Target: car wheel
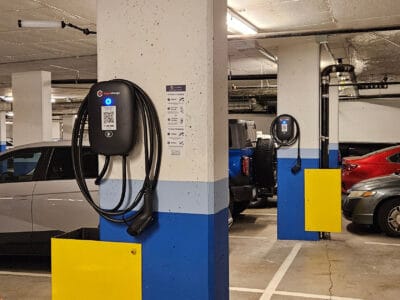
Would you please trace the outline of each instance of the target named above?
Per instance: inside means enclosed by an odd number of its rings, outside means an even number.
[[[263,208],[267,206],[268,202],[268,198],[266,197],[260,197],[258,198],[254,198],[250,203],[248,207],[251,208]]]
[[[384,232],[389,236],[397,237],[400,236],[400,199],[392,199],[385,202],[380,208],[378,212],[378,222],[380,229]]]

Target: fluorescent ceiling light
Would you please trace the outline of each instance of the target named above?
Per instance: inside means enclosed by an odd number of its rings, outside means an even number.
[[[92,34],[96,34],[96,31],[92,31],[87,28],[83,28],[70,23],[69,23],[62,21],[52,21],[32,20],[18,20],[18,27],[23,28],[61,28],[70,27],[78,30],[82,32],[86,35]]]
[[[255,34],[258,32],[257,31],[256,27],[251,24],[232,10],[228,8],[227,15],[227,27],[228,31],[233,33],[250,34]]]
[[[18,25],[19,27],[30,28],[63,28],[65,27],[65,23],[61,21],[49,21],[29,20],[18,20]]]
[[[13,97],[11,96],[0,96],[4,101],[8,102],[12,102],[13,101]]]

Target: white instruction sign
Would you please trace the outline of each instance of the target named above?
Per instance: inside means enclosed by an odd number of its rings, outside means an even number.
[[[166,97],[167,103],[166,107],[167,111],[166,115],[167,133],[166,141],[167,143],[168,154],[172,156],[181,156],[184,154],[185,138],[185,119],[186,85],[166,85]]]

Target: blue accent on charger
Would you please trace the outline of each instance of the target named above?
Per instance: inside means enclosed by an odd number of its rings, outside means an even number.
[[[125,224],[121,225],[109,222],[101,217],[100,221],[100,239],[104,241],[127,242],[133,242],[142,244],[142,292],[143,300],[163,299],[224,300],[229,299],[229,284],[228,217],[228,210],[226,208],[215,214],[211,214],[159,213],[154,213],[155,222],[139,236],[135,238],[127,234]]]
[[[302,158],[302,168],[300,172],[296,174],[291,174],[291,169],[296,162],[296,158],[278,158],[278,209],[277,230],[278,228],[278,239],[283,240],[307,240],[312,241],[319,240],[319,232],[315,232],[305,231],[305,215],[304,192],[304,169],[314,169],[319,168],[319,159],[308,159]]]
[[[108,97],[104,99],[104,104],[107,106],[111,106],[113,103],[113,99],[112,99],[109,97]]]

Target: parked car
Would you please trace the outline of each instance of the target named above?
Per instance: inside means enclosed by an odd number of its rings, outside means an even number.
[[[369,153],[363,156],[347,157],[343,158],[342,165],[342,188],[344,192],[351,188],[355,184],[360,181],[366,179],[390,174],[396,171],[400,170],[400,146],[393,146]]]
[[[50,238],[58,234],[71,231],[81,227],[96,227],[98,223],[98,216],[84,198],[75,180],[72,163],[70,142],[45,142],[19,146],[0,154],[0,254],[48,254]],[[98,158],[96,154],[92,153],[88,147],[84,147],[84,170],[86,178],[96,178],[98,173]],[[94,185],[94,180],[88,180],[88,185],[97,202],[98,200],[98,186]]]
[[[360,224],[373,225],[377,227],[388,235],[397,237],[400,236],[400,176],[397,174],[391,174],[391,175],[379,177],[362,181],[354,185],[350,190],[348,195],[342,199],[342,209],[344,217],[356,224]]]
[[[235,216],[239,214],[251,205],[254,207],[259,207],[266,204],[267,198],[273,196],[275,185],[275,178],[274,174],[275,170],[274,158],[275,152],[273,141],[270,139],[259,139],[255,141],[255,132],[253,139],[251,132],[256,130],[249,127],[248,122],[242,120],[232,119],[229,122],[229,187],[230,199],[229,206],[231,214]]]

